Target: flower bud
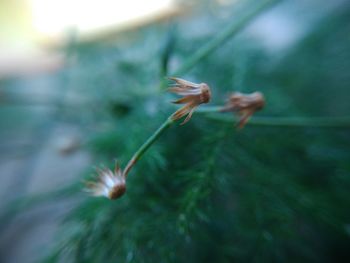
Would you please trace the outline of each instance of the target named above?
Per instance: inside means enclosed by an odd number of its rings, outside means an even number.
[[[108,169],[104,169],[102,170],[98,169],[98,178],[97,182],[87,182],[88,191],[94,196],[104,196],[110,199],[116,199],[122,196],[126,191],[126,183],[125,178],[118,164],[116,164],[114,172]]]
[[[173,102],[173,103],[178,104],[185,104],[184,106],[175,112],[172,116],[172,120],[177,120],[187,115],[186,119],[180,124],[182,125],[189,121],[196,107],[197,107],[201,104],[210,102],[211,96],[211,92],[209,87],[206,83],[202,83],[198,84],[194,83],[178,78],[171,77],[170,79],[176,82],[176,83],[173,87],[169,88],[169,91],[177,94],[183,96],[183,97]]]
[[[238,128],[243,128],[248,121],[251,116],[257,111],[262,109],[265,104],[265,100],[263,94],[260,92],[256,92],[249,94],[245,94],[238,92],[234,92],[230,97],[228,101],[225,106],[220,110],[223,112],[236,112],[239,116]]]

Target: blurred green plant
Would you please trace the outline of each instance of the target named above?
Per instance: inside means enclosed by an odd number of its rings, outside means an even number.
[[[71,97],[80,96],[83,111],[72,111],[73,103],[63,108],[61,118],[80,122],[89,139],[86,145],[95,157],[96,162],[110,163],[116,157],[124,164],[174,109],[161,92],[165,84],[162,74],[169,72],[186,75],[190,70],[190,78],[206,82],[213,88],[214,103],[220,105],[228,92],[237,89],[235,79],[239,78],[245,92],[259,90],[265,93],[267,101],[266,109],[250,120],[247,127],[238,132],[233,128],[234,117],[217,113],[219,108],[215,106],[199,109],[191,121],[184,126],[177,126],[160,137],[133,169],[133,174],[129,177],[127,194],[116,201],[82,196],[77,206],[63,222],[56,245],[44,262],[267,262],[335,262],[348,259],[350,212],[347,208],[350,201],[350,155],[348,87],[350,80],[346,70],[350,67],[349,9],[341,8],[334,11],[324,20],[316,24],[304,38],[277,58],[265,51],[244,34],[231,41],[227,41],[264,9],[277,1],[261,1],[258,5],[248,2],[238,18],[221,33],[186,37],[187,21],[178,24],[170,35],[177,45],[171,48],[159,43],[159,30],[167,31],[167,27],[155,26],[136,33],[143,39],[127,47],[99,43],[76,47],[72,55],[76,57],[76,66],[67,69],[68,85],[72,91]],[[186,61],[173,71],[171,62],[177,60]],[[225,21],[214,20],[210,17],[210,21],[220,28]],[[50,193],[37,199],[49,201]]]

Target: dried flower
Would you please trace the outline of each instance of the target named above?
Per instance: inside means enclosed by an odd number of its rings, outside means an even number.
[[[198,84],[194,83],[178,78],[171,77],[170,79],[176,82],[176,84],[168,90],[184,97],[180,98],[172,103],[179,104],[185,104],[184,106],[175,112],[172,116],[172,120],[177,120],[181,118],[186,115],[188,116],[185,119],[181,124],[182,125],[189,121],[196,107],[204,103],[209,103],[211,96],[211,92],[209,87],[206,83],[202,83]]]
[[[265,101],[263,94],[259,92],[255,92],[250,94],[245,94],[238,92],[234,92],[230,97],[227,103],[221,110],[223,112],[227,112],[231,111],[236,112],[239,116],[238,128],[243,128],[249,119],[256,111],[260,110],[264,107]]]
[[[88,191],[94,196],[104,196],[110,199],[116,199],[120,197],[125,193],[126,189],[126,185],[125,178],[121,169],[117,162],[115,166],[114,172],[106,168],[102,170],[98,168],[98,182],[87,182]]]

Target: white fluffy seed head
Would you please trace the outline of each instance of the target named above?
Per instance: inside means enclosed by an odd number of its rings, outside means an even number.
[[[104,196],[110,199],[116,199],[122,196],[126,191],[126,183],[125,178],[119,166],[117,164],[114,172],[108,169],[98,170],[98,182],[90,182],[87,184],[88,190],[93,196]]]

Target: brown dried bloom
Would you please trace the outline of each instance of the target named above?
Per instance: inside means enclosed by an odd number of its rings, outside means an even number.
[[[86,190],[94,196],[104,196],[110,199],[116,199],[120,197],[125,193],[126,189],[126,183],[125,178],[121,169],[117,162],[115,166],[114,172],[106,168],[101,170],[99,169],[97,170],[98,174],[98,182],[88,182],[87,185],[88,189]]]
[[[245,94],[238,92],[234,92],[230,97],[227,103],[221,110],[223,112],[227,112],[231,111],[236,112],[239,116],[238,128],[243,128],[248,121],[251,116],[257,111],[262,109],[264,107],[265,101],[263,94],[259,92],[255,92],[250,94]]]
[[[186,115],[188,116],[185,119],[181,124],[182,125],[189,121],[196,107],[204,103],[209,103],[211,96],[211,92],[209,86],[205,83],[196,84],[179,78],[172,77],[168,78],[170,79],[176,82],[176,83],[173,87],[169,88],[169,91],[173,92],[179,95],[184,96],[172,103],[179,104],[186,104],[172,115],[172,119],[177,120],[181,118]]]

